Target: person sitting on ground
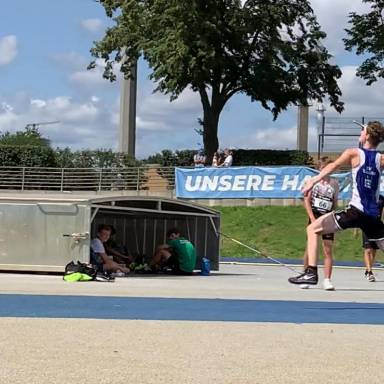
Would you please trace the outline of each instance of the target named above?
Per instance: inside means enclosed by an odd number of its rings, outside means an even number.
[[[110,225],[100,224],[97,229],[97,236],[91,240],[91,248],[93,252],[95,259],[96,264],[101,264],[103,269],[105,272],[114,273],[116,272],[129,273],[130,269],[117,263],[110,258],[105,250],[104,243],[107,242],[111,235],[112,231]]]
[[[192,275],[196,262],[196,251],[194,245],[187,239],[180,236],[180,231],[176,228],[172,228],[167,233],[167,243],[157,247],[155,254],[151,263],[151,268],[155,270],[160,270],[167,267],[171,269],[174,274],[183,275]]]
[[[126,248],[126,247],[119,245],[115,239],[114,236],[116,233],[116,229],[111,225],[109,225],[109,226],[111,230],[111,234],[108,240],[103,244],[107,255],[108,255],[112,256],[114,261],[115,261],[119,264],[124,264],[129,267],[130,264],[134,261],[134,257],[130,255]]]

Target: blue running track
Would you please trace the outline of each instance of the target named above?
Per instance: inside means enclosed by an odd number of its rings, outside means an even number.
[[[57,318],[117,319],[158,320],[199,321],[267,322],[300,323],[368,324],[375,325],[384,324],[384,304],[372,303],[292,301],[256,300],[194,299],[166,298],[77,296],[1,294],[0,299],[0,317]]]

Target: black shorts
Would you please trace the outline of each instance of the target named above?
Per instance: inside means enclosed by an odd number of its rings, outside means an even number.
[[[330,233],[332,234],[323,234],[322,237],[323,240],[329,240],[334,241],[334,233]],[[314,215],[317,220],[318,217],[322,217],[320,216],[324,215],[316,212],[313,212]],[[311,223],[310,218],[308,221],[308,225],[312,224]]]
[[[173,274],[178,275],[183,275],[188,276],[193,274],[193,272],[186,272],[181,269],[179,263],[179,259],[177,253],[172,250],[174,249],[171,249],[171,256],[167,259],[166,266],[170,268],[171,269]]]
[[[360,228],[364,232],[367,237],[368,241],[383,240],[384,238],[384,224],[379,217],[370,216],[361,211],[353,206],[350,205],[343,210],[335,211],[334,214],[335,221],[338,227],[343,230],[350,228]]]
[[[362,245],[363,249],[375,249],[375,250],[379,249],[375,241],[370,241],[364,232],[362,234]]]

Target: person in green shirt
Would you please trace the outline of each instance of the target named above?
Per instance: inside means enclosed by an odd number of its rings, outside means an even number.
[[[181,237],[180,232],[177,228],[173,228],[168,231],[166,236],[167,238],[166,243],[157,247],[156,251],[151,263],[152,269],[159,270],[166,268],[170,268],[174,274],[183,275],[192,275],[196,262],[196,251],[194,246],[188,239]]]

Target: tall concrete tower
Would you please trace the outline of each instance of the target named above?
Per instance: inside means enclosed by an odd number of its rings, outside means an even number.
[[[126,153],[135,158],[136,130],[136,109],[137,87],[137,62],[132,70],[133,78],[127,80],[123,78],[121,84],[120,107],[120,120],[119,131],[118,152]]]
[[[309,107],[300,105],[298,107],[298,113],[297,134],[297,149],[299,150],[308,151],[308,127],[309,111]]]

